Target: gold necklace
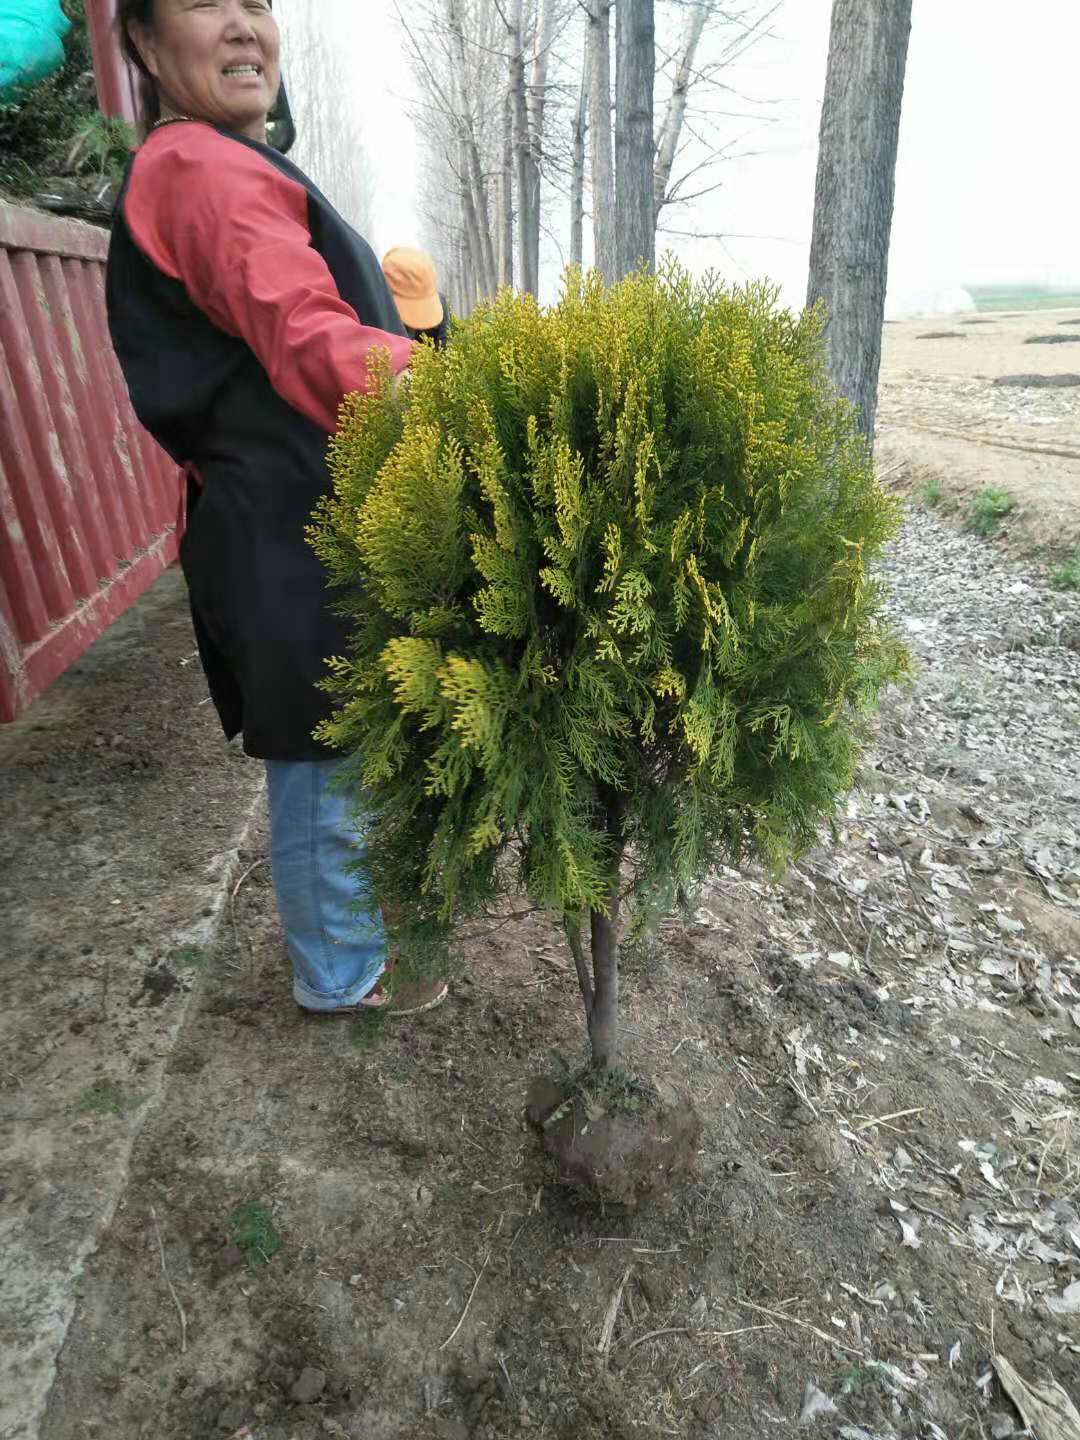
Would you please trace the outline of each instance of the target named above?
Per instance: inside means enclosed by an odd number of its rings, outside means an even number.
[[[194,122],[196,118],[185,114],[180,115],[168,116],[160,119],[151,127],[152,131],[170,124],[180,122]]]

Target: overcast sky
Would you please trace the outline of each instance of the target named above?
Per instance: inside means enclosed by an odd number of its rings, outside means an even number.
[[[1080,108],[1080,3],[1076,0],[1030,0],[1020,9],[1005,0],[916,0],[903,115],[890,279],[891,310],[943,308],[965,284],[1010,281],[1080,282],[1080,193],[1073,154]],[[677,228],[728,235],[724,242],[663,239],[695,266],[712,266],[736,279],[768,275],[782,285],[786,302],[798,306],[804,299],[812,213],[818,121],[826,67],[831,0],[785,0],[767,39],[741,61],[732,81],[743,93],[775,102],[776,122],[745,135],[745,147],[757,153],[726,166],[722,191],[677,216]],[[379,181],[374,243],[379,247],[416,240],[415,144],[406,112],[410,82],[391,5],[380,0],[320,0],[319,8],[340,5],[356,51],[359,105],[365,113]],[[550,254],[544,273],[557,275],[558,256]]]

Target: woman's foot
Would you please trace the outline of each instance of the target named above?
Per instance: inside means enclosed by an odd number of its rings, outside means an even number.
[[[391,974],[382,977],[372,992],[361,1001],[358,1008],[379,1011],[393,1018],[415,1015],[437,1008],[447,998],[449,986],[447,980],[431,977],[412,980],[397,979]]]
[[[413,980],[397,979],[392,972],[383,976],[369,994],[355,1004],[327,1010],[316,1010],[301,1006],[304,1013],[318,1018],[351,1017],[366,1013],[381,1013],[390,1018],[402,1018],[430,1011],[442,1004],[448,993],[448,981],[436,978],[421,978]]]

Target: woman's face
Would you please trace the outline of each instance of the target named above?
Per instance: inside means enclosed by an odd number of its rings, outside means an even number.
[[[280,34],[268,0],[155,0],[153,24],[133,26],[132,37],[158,87],[164,112],[210,121],[254,138],[264,139],[267,116],[277,96],[280,80]]]

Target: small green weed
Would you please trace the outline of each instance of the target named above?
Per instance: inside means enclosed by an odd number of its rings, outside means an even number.
[[[619,967],[620,975],[630,978],[636,978],[654,972],[662,957],[660,941],[654,932],[648,932],[641,934],[630,934],[619,946]]]
[[[273,1223],[269,1209],[261,1203],[253,1202],[240,1207],[230,1216],[229,1224],[232,1241],[244,1252],[250,1263],[267,1263],[282,1247],[282,1238]]]
[[[171,963],[175,969],[205,969],[209,962],[209,955],[206,947],[197,945],[188,945],[177,948],[171,955]]]
[[[581,1104],[588,1115],[592,1117],[618,1110],[633,1114],[640,1114],[652,1107],[658,1100],[658,1094],[652,1085],[620,1066],[600,1074],[589,1065],[572,1071],[560,1054],[554,1056],[565,1073],[562,1078],[564,1101],[544,1122],[546,1128],[564,1116],[575,1101]]]
[[[1076,548],[1063,565],[1052,574],[1052,582],[1055,587],[1062,590],[1080,590],[1080,548]]]
[[[92,168],[102,182],[108,178],[115,185],[121,184],[130,153],[138,146],[135,132],[127,122],[117,117],[107,117],[95,112],[86,119],[76,134],[67,159],[67,170],[81,172]]]
[[[837,1377],[837,1386],[842,1395],[859,1394],[866,1390],[881,1387],[881,1374],[876,1368],[855,1362],[839,1371]]]
[[[367,1052],[373,1049],[383,1037],[386,1026],[386,1015],[374,1010],[370,1015],[364,1015],[348,1026],[350,1045],[359,1052]]]
[[[1002,519],[1014,511],[1017,503],[1014,497],[1006,491],[989,487],[976,494],[971,507],[965,528],[985,538],[989,538],[995,534]]]
[[[944,494],[943,489],[939,481],[935,479],[928,479],[919,492],[922,503],[929,508],[937,507],[941,502]]]
[[[85,1115],[121,1114],[134,1103],[129,1097],[125,1096],[121,1088],[115,1081],[106,1078],[97,1081],[82,1091],[78,1099],[78,1108]]]

